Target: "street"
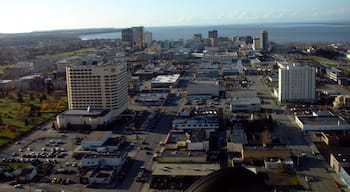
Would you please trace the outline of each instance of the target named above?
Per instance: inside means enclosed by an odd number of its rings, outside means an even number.
[[[266,104],[263,104],[262,107],[267,109],[282,110],[286,113],[272,113],[271,115],[274,120],[275,124],[274,128],[274,132],[280,139],[281,143],[286,143],[289,147],[294,155],[300,158],[300,162],[301,166],[297,170],[297,174],[300,182],[304,187],[306,189],[317,192],[332,191],[339,191],[334,184],[335,180],[339,181],[340,180],[339,176],[334,173],[329,173],[325,171],[325,167],[329,169],[329,163],[324,160],[322,156],[317,156],[317,157],[312,154],[312,151],[317,151],[317,149],[313,143],[309,135],[303,133],[295,123],[293,115],[289,114],[288,110],[277,105],[276,100],[278,99],[272,99],[274,98],[270,89],[263,81],[260,76],[249,76],[249,79],[255,82],[255,84],[252,88],[259,92],[263,93],[269,99],[264,99]],[[303,176],[312,176],[319,179],[314,182],[306,182]],[[301,156],[302,152],[306,154],[306,157],[302,158]]]

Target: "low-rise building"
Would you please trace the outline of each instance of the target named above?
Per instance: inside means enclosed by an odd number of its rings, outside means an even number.
[[[345,120],[342,117],[338,116],[328,115],[330,116],[296,116],[295,119],[296,123],[302,131],[322,131],[329,130],[327,131],[342,130],[350,130],[350,124]]]
[[[125,141],[125,137],[118,137],[112,138],[112,132],[107,133],[109,134],[100,135],[102,136],[95,139],[97,140],[89,141],[83,141],[81,144],[82,149],[86,151],[109,152],[115,152],[119,150],[121,146],[122,145],[123,145]],[[94,134],[97,136],[98,136],[98,134]]]
[[[336,96],[336,97],[333,103],[334,108],[338,108],[336,109],[343,108],[350,108],[350,95],[340,95]]]
[[[151,188],[156,189],[174,189],[183,190],[189,187],[193,183],[201,177],[203,177],[215,171],[220,170],[220,164],[198,163],[195,164],[191,163],[180,163],[182,164],[174,163],[155,163],[153,167],[152,174],[152,179],[150,185]]]
[[[331,153],[330,156],[330,166],[335,172],[339,174],[341,167],[350,167],[350,154]]]
[[[157,161],[160,163],[206,163],[207,161],[207,153],[204,151],[176,150],[164,150],[161,155],[157,158]]]
[[[294,168],[294,164],[292,160],[290,158],[286,157],[284,158],[265,158],[264,160],[264,164],[265,168],[270,169],[278,169],[289,170],[293,170]]]
[[[243,151],[243,155],[242,155],[245,162],[248,162],[252,160],[263,160],[266,158],[284,158],[289,157],[291,156],[291,152],[289,148],[286,148],[288,147],[284,145],[274,146],[263,147],[262,145],[256,146],[249,146],[245,145]]]
[[[235,144],[248,144],[248,141],[247,136],[244,130],[245,129],[232,129],[229,140],[231,140],[229,141]]]
[[[180,74],[174,74],[172,75],[160,75],[152,79],[151,84],[152,88],[168,88],[176,84],[180,76]]]
[[[187,88],[188,98],[189,99],[209,99],[213,97],[218,97],[219,95],[219,85],[218,81],[194,81],[196,82],[189,83]]]
[[[45,87],[44,80],[44,78],[40,75],[27,75],[29,76],[25,76],[18,79],[15,84],[16,84],[16,89],[22,91],[29,91],[27,90],[34,91],[43,91]]]
[[[163,142],[165,150],[166,149],[172,150],[181,149],[185,149],[190,151],[194,150],[196,151],[200,150],[207,151],[209,150],[209,142],[205,135],[205,131],[204,130],[202,131],[197,131],[199,132],[194,131],[190,133],[181,131],[182,132],[176,131],[170,131],[167,136]]]
[[[74,127],[79,127],[91,129],[95,129],[100,127],[104,127],[111,123],[112,121],[112,113],[108,110],[94,109],[90,109],[90,108],[86,110],[67,110],[63,112],[56,116],[56,120],[57,128],[60,129],[71,129]]]
[[[115,169],[102,169],[96,168],[98,169],[92,169],[85,172],[85,174],[80,177],[80,183],[84,184],[97,185],[108,185],[112,183],[114,181],[117,174],[117,170]]]
[[[112,167],[115,169],[120,170],[123,165],[126,161],[128,157],[126,152],[121,154],[119,153],[113,153],[96,155],[94,154],[87,154],[81,159],[82,167],[97,167],[101,168],[106,167]]]
[[[340,80],[345,79],[348,77],[339,69],[335,68],[331,68],[326,70],[326,75],[327,73],[328,78],[336,82],[337,84]]]
[[[14,88],[14,84],[13,80],[0,80],[0,91],[5,91],[3,92],[9,91]]]
[[[334,145],[345,146],[349,146],[350,144],[350,131],[324,131],[323,133],[322,131],[320,137],[323,142],[327,145]]]
[[[147,106],[159,106],[164,105],[164,104],[167,99],[169,94],[167,93],[163,93],[151,92],[149,93],[140,93],[140,94],[136,100],[135,98],[135,102],[142,105]]]
[[[231,101],[231,105],[230,105],[232,112],[243,111],[260,111],[261,109],[261,102],[259,98],[257,97],[253,98],[233,98]]]
[[[177,119],[173,120],[172,125],[172,129],[177,130],[205,130],[207,138],[209,138],[210,131],[211,132],[212,132],[216,131],[219,127],[220,124],[218,119],[217,118],[217,117],[210,115],[197,115],[199,116],[195,116],[190,119]]]

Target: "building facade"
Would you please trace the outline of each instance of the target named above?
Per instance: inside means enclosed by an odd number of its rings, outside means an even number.
[[[153,40],[152,33],[153,32],[145,31],[144,34],[144,43],[145,47],[150,47],[150,45],[151,45]]]
[[[252,48],[255,50],[260,50],[261,48],[260,38],[254,38],[253,41]]]
[[[115,117],[128,108],[128,81],[126,69],[126,63],[122,62],[122,63],[106,65],[84,65],[67,67],[66,70],[67,85],[68,105],[70,110],[103,109],[112,111],[112,117]]]
[[[142,26],[137,26],[139,27],[134,27],[132,28],[133,32],[133,41],[135,48],[140,50],[144,48],[144,27]]]
[[[299,66],[292,64],[294,65],[280,65],[279,72],[278,100],[281,102],[313,102],[315,99],[316,82],[315,81],[315,68],[310,67],[306,66]]]
[[[268,37],[268,32],[264,30],[263,29],[260,33],[259,37],[260,41],[259,39],[260,47],[259,45],[260,49],[262,49],[264,51],[268,51],[269,46]]]
[[[215,38],[213,39],[218,38],[218,31],[216,30],[211,30],[213,31],[208,31],[208,38]]]
[[[125,28],[127,29],[122,29],[122,40],[123,42],[127,42],[129,43],[133,42],[133,30],[130,28]]]

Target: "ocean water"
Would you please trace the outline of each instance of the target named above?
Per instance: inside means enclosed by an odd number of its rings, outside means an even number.
[[[208,31],[213,30],[217,30],[219,36],[226,37],[241,36],[245,36],[249,35],[253,37],[258,37],[261,30],[267,30],[269,35],[269,40],[279,43],[294,42],[328,42],[332,43],[337,42],[350,42],[350,24],[260,24],[256,25],[251,24],[247,25],[232,25],[210,26],[188,26],[166,27],[145,27],[145,30],[152,32],[154,40],[168,40],[191,39],[194,33],[201,33],[205,39],[208,35]],[[94,34],[81,36],[81,40],[94,39],[116,39],[121,38],[121,33],[105,33],[101,34]]]

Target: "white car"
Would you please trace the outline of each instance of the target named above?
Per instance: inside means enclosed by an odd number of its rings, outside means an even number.
[[[46,190],[40,189],[36,189],[35,192],[46,192]]]
[[[23,185],[21,184],[18,184],[14,185],[14,188],[23,188]]]

